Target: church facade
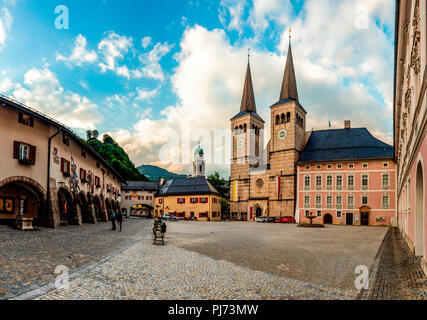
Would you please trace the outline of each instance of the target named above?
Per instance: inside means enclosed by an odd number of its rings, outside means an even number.
[[[374,138],[366,128],[351,128],[351,122],[346,120],[344,128],[306,132],[306,111],[299,101],[291,44],[290,42],[279,100],[270,107],[270,138],[264,150],[264,121],[257,113],[251,71],[249,61],[247,67],[240,112],[231,119],[232,137],[232,155],[230,181],[230,212],[232,220],[254,221],[258,216],[277,217],[292,216],[299,222],[308,222],[307,216],[316,216],[315,223],[358,225],[395,225],[395,167],[392,147]]]

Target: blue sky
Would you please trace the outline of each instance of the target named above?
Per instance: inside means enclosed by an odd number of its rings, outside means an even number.
[[[190,160],[162,161],[161,153],[183,155],[184,151],[171,145],[166,150],[164,145],[187,129],[193,133],[200,129],[211,130],[229,128],[229,120],[239,109],[247,58],[247,48],[251,48],[251,61],[258,112],[269,124],[269,106],[277,101],[287,51],[288,29],[292,28],[294,56],[300,99],[308,114],[308,129],[323,129],[331,122],[334,127],[341,127],[345,119],[351,119],[355,126],[366,126],[380,139],[391,142],[392,132],[392,101],[394,6],[391,0],[293,0],[228,0],[154,1],[110,0],[72,1],[0,0],[0,93],[13,97],[58,119],[83,134],[87,128],[110,133],[129,153],[135,164],[157,164],[174,171],[189,172]],[[60,4],[69,8],[69,30],[55,29],[55,9]],[[226,175],[229,167],[225,162],[208,165],[208,172],[219,170]],[[219,147],[206,141],[202,144],[214,154]],[[194,137],[188,144],[190,151],[199,138]]]

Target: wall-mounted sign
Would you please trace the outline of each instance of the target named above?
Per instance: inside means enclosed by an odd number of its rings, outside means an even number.
[[[60,157],[58,155],[58,150],[55,146],[53,149],[53,159],[54,163],[59,165],[60,163]]]

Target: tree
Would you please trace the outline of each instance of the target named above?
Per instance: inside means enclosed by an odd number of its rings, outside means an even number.
[[[86,132],[87,136],[87,140],[91,140],[92,138],[92,131],[89,130]]]
[[[207,179],[212,186],[220,193],[222,197],[227,198],[229,194],[230,188],[228,182],[223,178],[222,178],[218,172],[215,172],[215,173],[208,176]]]
[[[95,140],[96,139],[99,137],[99,132],[97,130],[93,130],[92,132],[92,136]]]

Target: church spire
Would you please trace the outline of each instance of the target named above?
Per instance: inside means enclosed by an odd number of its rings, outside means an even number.
[[[286,64],[280,96],[280,100],[282,100],[290,98],[298,101],[298,94],[296,81],[294,65],[293,60],[291,44],[291,35],[289,35],[289,46]]]
[[[242,99],[240,111],[241,112],[247,111],[256,113],[256,106],[253,87],[251,73],[249,58],[249,54],[248,57],[248,62],[246,75],[244,85],[244,87]]]

